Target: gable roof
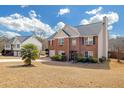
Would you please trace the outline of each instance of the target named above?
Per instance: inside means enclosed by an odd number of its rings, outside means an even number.
[[[64,32],[68,34],[68,36],[72,37],[75,36],[79,36],[80,34],[77,29],[71,26],[67,25],[65,25],[65,26],[62,30],[66,31]]]
[[[84,36],[93,35],[97,36],[99,33],[101,31],[103,22],[96,22],[98,23],[93,23],[85,25],[76,26],[72,27],[72,26],[66,24],[62,29],[62,31],[70,37],[80,36]],[[54,36],[60,31],[56,32],[47,39],[50,39],[54,38]]]
[[[17,37],[21,43],[28,39],[28,38],[32,36],[17,36],[13,38],[6,42],[11,43],[16,39]]]
[[[76,27],[79,32],[81,36],[94,35],[98,35],[102,28],[102,26],[103,22],[96,22],[98,23],[87,24],[89,25],[84,25],[76,26]]]
[[[56,31],[55,33],[51,35],[51,36],[47,38],[49,40],[53,38],[54,38],[54,37],[57,33]]]
[[[17,36],[17,37],[20,41],[21,43],[28,39],[28,38],[32,36]]]

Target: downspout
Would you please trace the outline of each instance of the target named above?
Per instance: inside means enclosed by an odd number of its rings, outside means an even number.
[[[67,61],[69,61],[70,57],[70,37],[69,35],[68,47],[68,57]]]

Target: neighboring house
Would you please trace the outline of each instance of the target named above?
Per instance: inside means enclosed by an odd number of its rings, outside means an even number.
[[[21,56],[21,52],[20,49],[21,51],[21,46],[25,45],[26,44],[31,43],[37,46],[39,51],[42,51],[42,43],[38,40],[37,40],[35,36],[18,36],[14,38],[13,38],[6,42],[4,47],[5,53],[5,55],[17,56]]]
[[[64,53],[68,59],[69,60],[71,59],[73,54],[76,53],[77,53],[85,57],[89,57],[92,56],[96,58],[100,58],[104,57],[108,58],[108,39],[107,22],[107,17],[104,17],[102,22],[99,22],[86,25],[82,25],[73,27],[68,25],[66,25],[61,29],[55,33],[50,37],[49,38],[49,55],[52,56],[56,54],[62,54]]]

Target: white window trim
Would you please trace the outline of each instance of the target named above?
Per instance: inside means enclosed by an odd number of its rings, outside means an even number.
[[[20,48],[20,44],[17,44],[16,47],[17,48]],[[17,46],[19,45],[19,47]]]
[[[84,45],[93,45],[93,36],[87,36],[89,37],[84,37]],[[88,38],[88,42],[86,44],[85,39],[86,38]],[[90,43],[91,40],[90,39],[92,38],[92,43]]]
[[[91,57],[89,56],[93,57],[93,51],[84,51],[87,52],[88,52],[88,57]],[[84,54],[85,54],[86,53],[84,53]],[[85,56],[86,58],[86,55]]]
[[[5,46],[6,48],[10,48],[10,44],[6,44]]]
[[[50,43],[50,45],[54,45],[52,44],[53,42],[53,40],[51,38]]]
[[[72,45],[75,46],[77,42],[76,39],[77,38],[72,38]],[[73,40],[75,40],[75,44],[74,41]]]
[[[59,45],[64,45],[64,38],[59,38],[58,41]]]
[[[58,53],[59,55],[63,55],[61,54],[66,52],[65,51],[59,50]]]

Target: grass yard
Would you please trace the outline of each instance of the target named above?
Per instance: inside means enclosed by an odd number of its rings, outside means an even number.
[[[21,67],[20,65],[24,64],[21,62],[4,62],[6,63],[1,62],[0,65],[0,87],[14,87],[12,88],[19,87],[32,87],[30,88],[41,87],[62,87],[66,88],[67,87],[124,87],[124,64],[120,63],[114,62],[115,60],[112,61],[112,62],[104,64],[77,64],[58,62],[44,62],[42,63],[34,62],[35,67]]]

